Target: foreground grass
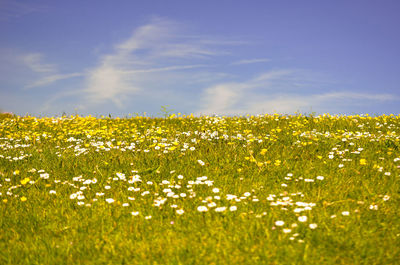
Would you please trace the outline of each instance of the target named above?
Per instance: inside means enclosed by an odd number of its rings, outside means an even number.
[[[266,115],[254,117],[233,117],[229,118],[176,116],[164,119],[137,117],[129,119],[98,119],[91,117],[36,118],[32,117],[3,117],[0,122],[0,264],[263,264],[398,264],[400,259],[400,218],[399,214],[400,192],[399,176],[400,158],[400,116],[290,116]]]

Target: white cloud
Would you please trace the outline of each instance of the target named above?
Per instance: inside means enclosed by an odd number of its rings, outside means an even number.
[[[43,55],[39,53],[30,53],[32,54],[27,54],[20,57],[20,59],[24,65],[31,69],[33,71],[39,73],[49,73],[54,72],[57,70],[55,65],[53,64],[49,64],[43,63]]]
[[[272,113],[287,113],[319,111],[335,111],[338,113],[344,109],[353,106],[367,106],[379,102],[385,102],[400,99],[396,96],[388,94],[375,94],[344,91],[330,92],[317,92],[318,90],[307,91],[302,88],[289,92],[289,87],[297,87],[296,82],[302,79],[300,72],[289,70],[278,70],[264,73],[252,79],[243,82],[223,83],[214,85],[209,87],[204,91],[202,99],[202,106],[197,112],[197,114],[214,115],[212,114],[225,115],[230,115]],[[281,90],[276,88],[281,86]]]
[[[240,110],[249,100],[253,94],[252,90],[259,88],[266,88],[277,79],[289,75],[293,72],[289,70],[273,70],[259,75],[252,79],[242,82],[223,83],[214,85],[207,88],[203,94],[202,102],[202,106],[198,113],[203,114],[233,114],[236,112],[246,111],[244,110]]]
[[[183,26],[169,20],[157,18],[152,20],[150,23],[140,27],[135,30],[130,38],[114,46],[113,52],[102,56],[97,66],[89,71],[86,80],[85,91],[90,102],[95,103],[101,103],[109,100],[123,108],[123,99],[128,96],[137,95],[143,91],[151,89],[159,89],[164,85],[172,82],[171,77],[176,75],[180,73],[178,79],[184,79],[189,80],[191,75],[188,71],[198,68],[204,68],[208,66],[202,63],[204,59],[211,58],[219,54],[211,45],[196,41],[199,39],[188,36],[182,33]],[[172,72],[170,77],[161,74],[163,72]],[[155,84],[155,81],[161,81],[162,83]],[[147,65],[147,69],[142,67]]]
[[[270,62],[270,59],[264,58],[259,58],[257,59],[246,59],[237,61],[232,63],[232,65],[239,65],[248,64],[259,63]]]

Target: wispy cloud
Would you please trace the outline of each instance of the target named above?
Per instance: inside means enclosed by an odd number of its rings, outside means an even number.
[[[113,52],[108,54],[102,55],[97,66],[89,71],[86,81],[86,91],[89,101],[95,103],[100,103],[109,100],[121,107],[123,106],[122,97],[136,95],[141,91],[151,89],[155,84],[150,80],[163,80],[164,85],[170,81],[166,75],[158,75],[163,72],[171,72],[174,77],[179,73],[181,80],[185,75],[188,80],[190,76],[187,71],[199,68],[205,68],[210,66],[204,63],[204,60],[212,58],[220,54],[214,46],[200,41],[192,36],[186,36],[181,25],[175,22],[165,19],[156,18],[149,23],[136,29],[133,33],[130,38],[116,45]]]
[[[67,74],[54,74],[46,76],[29,84],[24,87],[27,89],[36,87],[40,87],[47,86],[53,83],[61,80],[68,79],[75,77],[79,77],[84,76],[84,73],[71,73]]]
[[[39,53],[30,53],[32,54],[27,54],[20,57],[20,59],[24,65],[31,69],[33,71],[39,73],[48,73],[55,72],[57,69],[55,65],[53,64],[48,64],[43,62],[43,55]]]
[[[21,1],[11,0],[3,0],[1,1],[0,2],[0,21],[2,20],[3,21],[8,20],[13,18],[17,18],[31,13],[43,11],[45,9],[43,6],[33,5],[33,2],[29,3]]]
[[[40,87],[47,86],[58,81],[72,78],[76,77],[80,77],[86,74],[82,72],[70,73],[64,73],[60,74],[58,71],[57,65],[53,64],[46,63],[44,59],[44,55],[40,53],[30,53],[18,57],[18,60],[26,67],[37,74],[39,77],[35,80],[24,86],[25,89],[35,88]]]
[[[242,82],[222,83],[211,86],[206,89],[203,94],[201,107],[196,113],[200,115],[204,114],[209,115],[217,114],[222,115],[234,115],[252,113],[252,114],[269,113],[293,113],[297,112],[326,111],[331,110],[339,113],[341,108],[347,108],[350,106],[367,106],[370,104],[400,100],[397,96],[389,94],[376,94],[344,91],[320,92],[316,89],[307,92],[303,89],[308,85],[306,85],[299,89],[296,82],[302,79],[302,72],[290,70],[277,70],[263,73],[251,79]],[[304,80],[310,79],[308,75]],[[293,88],[290,93],[290,88]]]
[[[261,63],[270,62],[271,60],[267,58],[259,58],[257,59],[247,59],[241,60],[231,63],[233,65],[239,65],[248,64]]]

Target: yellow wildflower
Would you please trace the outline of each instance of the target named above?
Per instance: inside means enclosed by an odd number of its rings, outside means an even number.
[[[19,182],[23,185],[25,185],[31,180],[28,178],[24,178],[24,179]]]

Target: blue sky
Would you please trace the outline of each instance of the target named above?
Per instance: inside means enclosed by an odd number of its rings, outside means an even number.
[[[60,116],[63,112],[68,114],[125,116],[132,113],[159,115],[161,106],[166,106],[178,113],[233,115],[269,113],[283,113],[380,114],[400,113],[400,37],[397,30],[400,26],[400,1],[392,1],[167,1],[21,1],[1,0],[0,8],[0,109],[22,115]]]

